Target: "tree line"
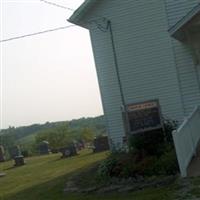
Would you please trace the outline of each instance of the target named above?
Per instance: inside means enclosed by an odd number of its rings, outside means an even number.
[[[6,129],[0,131],[0,145],[3,145],[6,151],[9,152],[9,149],[15,145],[19,145],[23,151],[28,151],[31,156],[37,153],[37,148],[40,143],[45,140],[49,142],[50,148],[55,149],[63,147],[75,141],[83,140],[86,142],[91,142],[96,136],[101,135],[105,135],[106,133],[105,121],[103,116],[98,117],[90,118],[83,118],[75,120],[68,121],[62,122],[47,122],[44,124],[35,124],[28,126],[20,127],[14,128],[16,127],[10,127]],[[27,136],[32,139],[26,141]]]

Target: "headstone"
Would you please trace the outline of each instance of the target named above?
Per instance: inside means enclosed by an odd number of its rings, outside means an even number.
[[[68,146],[63,148],[60,148],[60,151],[62,154],[61,158],[65,158],[77,155],[77,150],[75,145],[73,144],[72,144]]]
[[[14,166],[21,166],[25,164],[24,160],[24,156],[20,155],[21,156],[17,156],[14,158],[15,164]]]
[[[39,151],[40,155],[46,155],[50,153],[49,144],[49,142],[47,141],[42,141],[39,146]]]
[[[93,151],[96,153],[96,152],[100,152],[104,151],[109,150],[109,146],[108,137],[106,136],[100,136],[102,137],[97,137],[94,141],[94,147]]]
[[[1,144],[0,147],[0,162],[4,162],[5,160],[5,153],[4,148]]]

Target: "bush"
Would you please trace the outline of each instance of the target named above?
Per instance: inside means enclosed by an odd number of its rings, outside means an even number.
[[[157,175],[173,175],[177,174],[177,173],[179,170],[178,162],[177,161],[176,154],[174,150],[175,149],[171,149],[171,150],[164,153],[157,161],[157,162],[154,163],[153,168],[153,173]]]
[[[142,176],[144,177],[148,176],[163,175],[175,175],[178,171],[178,165],[175,152],[174,149],[167,150],[164,154],[159,157],[155,156],[147,156],[143,158],[144,159],[138,161],[137,156],[130,153],[123,153],[112,155],[112,154],[104,161],[99,165],[97,177],[100,182],[104,181],[104,182],[108,181],[112,178],[114,177],[119,178],[125,178]]]
[[[164,122],[165,138],[168,143],[173,146],[174,145],[173,143],[173,139],[172,134],[173,130],[176,130],[178,126],[178,122],[176,121],[171,120],[167,119],[165,119]]]
[[[139,175],[141,176],[164,175],[175,175],[178,171],[178,165],[174,148],[173,144],[172,131],[177,128],[177,123],[173,121],[167,120],[166,119],[165,123],[165,133],[161,130],[157,130],[151,131],[147,133],[139,134],[129,137],[129,152],[124,151],[123,149],[119,150],[115,150],[105,161],[101,163],[98,169],[98,177],[100,177],[100,180],[108,180],[113,177],[121,178],[136,177]]]
[[[106,181],[112,177],[113,175],[112,170],[113,172],[113,170],[117,165],[117,159],[114,158],[114,157],[110,157],[108,158],[102,162],[98,168],[97,175],[97,179],[99,179],[101,181]]]
[[[129,148],[132,153],[136,153],[140,154],[141,158],[142,159],[147,156],[160,156],[163,152],[163,145],[165,141],[165,136],[162,130],[156,130],[145,133],[137,134],[129,137]]]
[[[178,123],[175,121],[169,120],[165,119],[167,120],[164,120],[164,132],[162,129],[150,131],[145,133],[142,133],[130,136],[129,139],[129,148],[132,153],[136,153],[136,152],[142,156],[142,158],[148,155],[151,156],[161,156],[165,151],[165,146],[168,145],[172,146],[173,148],[173,142],[172,131],[176,129]]]

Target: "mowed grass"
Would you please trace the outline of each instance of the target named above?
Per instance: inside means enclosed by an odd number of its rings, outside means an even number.
[[[13,161],[6,162],[4,163],[0,163],[0,170],[6,173],[5,177],[0,178],[0,200],[132,200],[160,200],[173,199],[173,193],[172,188],[156,188],[148,189],[132,193],[124,194],[105,194],[93,195],[67,194],[63,192],[65,187],[67,180],[70,179],[88,168],[105,159],[107,155],[107,152],[100,153],[94,154],[90,151],[84,150],[78,156],[65,159],[60,159],[60,154],[53,154],[46,156],[33,157],[26,159],[27,164],[25,166],[13,168]],[[95,178],[92,175],[88,174],[89,179]]]

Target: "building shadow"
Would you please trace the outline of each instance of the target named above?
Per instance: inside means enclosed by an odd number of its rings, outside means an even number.
[[[46,182],[36,185],[34,185],[30,187],[23,190],[16,192],[18,193],[13,193],[5,195],[0,194],[0,199],[5,200],[70,200],[69,195],[64,192],[64,190],[66,187],[67,182],[71,180],[73,177],[77,177],[83,173],[85,173],[91,166],[92,165],[88,165],[81,168],[80,168],[70,173],[67,173],[61,176],[52,179]],[[76,196],[71,198],[74,200],[78,200],[84,196],[85,195],[82,195],[78,196],[74,194],[69,194],[73,196],[75,195]],[[9,170],[13,169],[16,167],[14,167],[6,169]],[[92,166],[96,164],[97,163],[93,163]],[[93,178],[95,177],[91,177],[89,178]]]

